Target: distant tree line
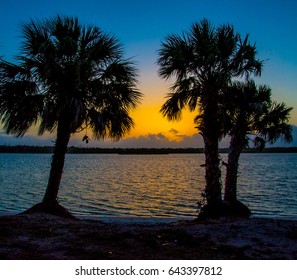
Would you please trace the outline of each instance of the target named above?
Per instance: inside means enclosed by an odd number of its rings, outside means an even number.
[[[164,154],[204,154],[204,148],[94,148],[76,147],[72,146],[68,148],[67,153],[72,154]],[[48,153],[53,154],[53,147],[49,146],[34,146],[20,145],[14,146],[0,145],[0,153]],[[297,153],[297,147],[272,147],[270,148],[266,148],[262,151],[256,148],[247,148],[243,150],[243,153]],[[228,148],[223,148],[219,149],[219,153],[228,153]]]

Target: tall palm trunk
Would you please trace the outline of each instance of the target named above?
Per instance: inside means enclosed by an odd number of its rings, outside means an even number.
[[[227,168],[226,176],[225,180],[225,184],[224,201],[226,214],[229,216],[243,217],[248,218],[251,214],[250,209],[244,204],[237,200],[237,180],[238,174],[239,158],[241,153],[245,146],[245,135],[238,134],[232,136],[229,148]]]
[[[206,185],[205,192],[206,196],[207,204],[211,206],[221,202],[222,201],[221,192],[221,176],[220,163],[218,145],[218,139],[211,138],[204,135],[205,149],[205,173]]]
[[[228,156],[228,160],[227,167],[225,183],[224,200],[229,202],[233,202],[237,201],[237,179],[238,175],[239,159],[241,153],[244,147],[244,144],[241,137],[233,136],[231,139]]]
[[[50,174],[47,187],[46,192],[43,199],[43,203],[49,206],[53,206],[57,204],[58,193],[64,166],[65,159],[65,155],[67,151],[67,147],[69,142],[71,133],[70,132],[69,126],[65,120],[61,119],[58,123],[56,143],[55,144],[53,156],[52,158]]]
[[[219,113],[218,102],[215,91],[211,91],[207,96],[204,102],[204,117],[203,121],[204,125],[203,134],[205,150],[205,173],[206,185],[205,192],[206,196],[207,204],[211,206],[221,202],[222,201],[221,192],[221,175],[219,153],[219,140],[220,122]]]

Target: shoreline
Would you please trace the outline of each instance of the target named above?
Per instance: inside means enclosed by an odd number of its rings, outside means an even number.
[[[109,223],[96,220],[67,219],[46,214],[20,214],[9,216],[0,216],[0,259],[21,260],[49,259],[70,260],[76,260],[83,259],[87,260],[114,259],[122,260],[137,259],[179,259],[183,260],[192,259],[210,260],[239,259],[243,260],[256,259],[270,260],[275,259],[297,259],[297,221],[261,218],[239,219],[221,219],[204,222],[197,222],[193,220],[181,220],[176,222],[155,224],[134,222],[128,223],[113,222]]]
[[[88,147],[83,147],[69,146],[67,153],[70,154],[106,154],[129,155],[158,155],[181,154],[204,154],[204,148],[165,148],[167,147],[159,148],[110,148]],[[5,145],[0,145],[0,153],[37,153],[53,154],[53,146],[42,146],[20,145],[15,145],[11,146]],[[290,147],[267,147],[261,152],[255,148],[245,148],[242,153],[297,153],[297,147],[292,146]],[[220,148],[219,151],[221,153],[228,153],[228,148]]]
[[[91,220],[97,222],[101,222],[109,224],[122,224],[126,225],[137,224],[151,225],[166,224],[175,223],[181,221],[192,221],[197,218],[197,214],[195,214],[184,216],[140,216],[128,215],[124,216],[106,215],[88,215],[70,211],[70,213],[79,220],[86,221]],[[262,215],[258,213],[251,213],[250,219],[276,220],[285,221],[297,221],[297,216],[280,216]],[[23,212],[27,210],[26,208],[24,209],[20,209],[17,211],[13,211],[9,212],[5,211],[0,211],[0,217],[10,217],[22,215]]]

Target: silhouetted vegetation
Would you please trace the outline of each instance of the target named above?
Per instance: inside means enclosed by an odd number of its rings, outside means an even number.
[[[86,133],[82,140],[88,143],[89,139],[87,129],[91,130],[95,139],[106,139],[119,140],[133,127],[134,123],[128,112],[137,106],[140,100],[141,94],[136,88],[136,70],[133,63],[123,57],[123,50],[121,45],[115,37],[104,33],[99,27],[81,24],[77,18],[57,16],[46,20],[32,20],[22,26],[22,34],[23,40],[17,64],[1,60],[0,67],[0,116],[6,133],[22,137],[32,125],[38,125],[40,135],[46,132],[57,132],[53,153],[49,179],[43,202],[33,207],[30,211],[40,211],[67,214],[57,201],[59,188],[64,166],[65,156],[71,134],[85,130]]]
[[[161,108],[161,113],[170,120],[180,120],[184,108],[198,112],[195,121],[204,141],[205,161],[205,177],[206,181],[205,194],[208,208],[202,208],[204,215],[211,217],[218,217],[223,215],[222,207],[227,206],[222,204],[222,191],[219,149],[219,142],[224,134],[224,106],[223,102],[225,90],[233,79],[248,77],[252,75],[260,75],[262,68],[262,62],[256,58],[256,46],[249,42],[248,36],[242,38],[231,25],[221,25],[215,27],[205,19],[200,22],[193,24],[190,30],[179,35],[172,35],[168,36],[159,51],[159,75],[165,79],[174,78],[174,83],[171,87],[166,101]]]
[[[23,145],[11,146],[7,146],[3,145],[5,146],[0,146],[0,153],[53,153],[53,147],[47,146],[29,146]]]
[[[72,154],[136,154],[159,154],[163,155],[170,154],[204,154],[204,148],[126,148],[86,148],[70,146],[68,149],[67,153]],[[0,153],[53,153],[53,147],[49,146],[28,146],[24,145],[12,146],[0,145]],[[297,147],[275,147],[271,148],[264,148],[262,151],[257,148],[247,148],[243,149],[242,153],[297,153]],[[223,154],[229,152],[229,148],[222,148],[218,151]]]
[[[231,205],[239,205],[241,210],[245,207],[237,201],[237,180],[238,174],[239,158],[244,148],[248,146],[252,142],[255,147],[262,151],[265,146],[266,142],[273,144],[280,138],[286,142],[292,142],[292,127],[288,124],[290,112],[292,108],[288,107],[283,103],[279,103],[271,101],[271,90],[267,85],[256,86],[255,82],[250,79],[245,82],[233,82],[227,89],[224,95],[225,119],[225,129],[230,137],[230,143],[228,157],[228,162],[224,164],[227,170],[226,172],[224,196],[224,201]]]

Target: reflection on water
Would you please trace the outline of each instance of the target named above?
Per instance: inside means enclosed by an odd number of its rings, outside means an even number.
[[[69,203],[73,205],[72,210],[77,203],[80,208],[74,210],[87,215],[91,212],[93,214],[104,215],[127,216],[135,215],[138,216],[162,216],[166,217],[179,216],[195,215],[197,198],[199,195],[199,190],[196,186],[203,187],[203,182],[198,182],[204,177],[195,175],[201,173],[199,162],[195,157],[189,156],[165,155],[167,156],[149,155],[144,156],[134,155],[85,155],[81,165],[76,164],[76,159],[81,158],[81,155],[70,155],[71,160],[66,167],[62,185],[61,196],[68,198],[64,202],[65,206]]]
[[[60,202],[72,212],[79,216],[86,216],[94,218],[105,217],[158,217],[171,218],[188,217],[196,215],[196,204],[204,187],[204,169],[200,166],[204,161],[204,155],[196,154],[174,155],[100,155],[96,154],[84,155],[69,154],[66,158],[66,162],[60,192]],[[297,219],[297,177],[296,173],[297,161],[297,154],[243,154],[240,161],[239,198],[250,207],[255,215],[260,216]],[[15,213],[26,209],[36,203],[41,201],[46,187],[49,171],[51,155],[45,154],[0,154],[0,213]],[[226,160],[227,155],[221,155]]]

